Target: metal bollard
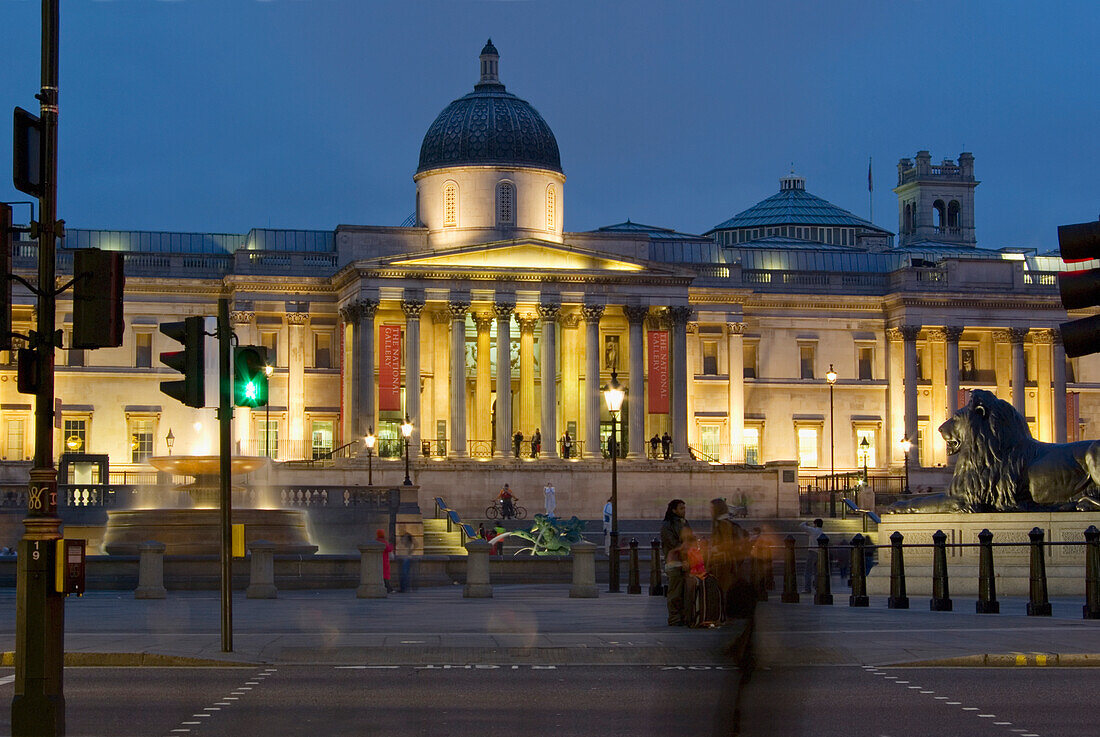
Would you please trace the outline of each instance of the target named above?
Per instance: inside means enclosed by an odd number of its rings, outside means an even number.
[[[833,598],[831,591],[831,573],[828,536],[823,534],[818,537],[816,591],[813,602],[818,605],[833,605]]]
[[[627,594],[641,594],[641,589],[639,579],[639,569],[638,542],[636,538],[631,538],[629,545],[630,551]]]
[[[763,551],[764,547],[762,540],[757,539],[753,544],[750,550],[750,574],[752,578],[752,583],[757,601],[768,601],[768,596],[765,575]]]
[[[1086,544],[1086,592],[1085,603],[1083,607],[1083,619],[1100,619],[1100,530],[1094,525],[1090,525],[1084,533]]]
[[[246,598],[269,599],[277,598],[277,591],[274,580],[273,558],[276,547],[274,543],[264,540],[255,540],[247,546],[251,555],[250,568],[250,582],[246,590]]]
[[[573,567],[573,580],[569,596],[573,598],[598,598],[598,591],[595,579],[595,551],[597,546],[593,543],[583,540],[572,545]]]
[[[906,588],[903,553],[903,535],[896,530],[890,537],[891,543],[891,552],[890,595],[888,599],[888,608],[895,609],[908,609],[910,604],[906,592]]]
[[[1043,544],[1044,538],[1044,531],[1036,526],[1028,534],[1030,541],[1030,571],[1029,602],[1026,609],[1027,616],[1052,616],[1052,608],[1048,598],[1048,588],[1045,565],[1045,557]]]
[[[992,542],[993,534],[987,529],[983,529],[978,535],[980,547],[978,595],[979,597],[976,606],[976,613],[999,613],[999,604],[996,595]]]
[[[784,603],[798,603],[800,598],[798,591],[796,566],[795,559],[795,546],[796,542],[794,536],[788,535],[784,541],[785,550],[784,567],[784,588],[780,599]]]
[[[933,593],[930,602],[930,611],[952,611],[952,603],[949,593],[949,585],[946,554],[946,534],[941,530],[937,530],[932,537],[934,545],[933,574]]]
[[[869,599],[867,592],[865,547],[866,539],[862,534],[858,533],[851,540],[851,559],[850,563],[852,592],[849,598],[849,607],[869,607]]]
[[[651,542],[651,559],[649,579],[649,596],[664,596],[664,587],[662,581],[662,576],[660,542],[655,537]]]
[[[466,562],[466,580],[463,592],[463,598],[492,598],[493,594],[490,578],[490,569],[489,552],[491,547],[487,541],[477,539],[468,541],[465,545],[467,551]]]

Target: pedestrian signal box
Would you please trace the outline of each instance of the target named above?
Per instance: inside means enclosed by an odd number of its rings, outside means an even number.
[[[58,593],[82,595],[85,590],[86,540],[80,539],[60,539],[56,541],[55,572],[55,588]]]

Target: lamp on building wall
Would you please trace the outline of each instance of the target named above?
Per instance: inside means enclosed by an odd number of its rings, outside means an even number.
[[[863,483],[864,487],[867,487],[869,483],[868,472],[867,465],[868,467],[868,461],[869,443],[866,437],[863,437],[859,444],[863,462]]]
[[[372,459],[373,451],[376,441],[376,437],[373,433],[373,426],[371,426],[364,440],[367,449],[368,465],[368,486],[373,486],[372,473]]]
[[[912,443],[906,435],[900,442],[900,445],[903,451],[904,457],[904,486],[902,494],[911,494],[909,483],[909,454],[912,447]]]
[[[617,379],[616,371],[612,371],[610,379],[603,391],[607,408],[611,417],[611,433],[609,443],[609,448],[611,459],[611,502],[612,508],[609,553],[609,593],[618,593],[620,589],[619,562],[620,554],[618,536],[617,471],[617,424],[625,396],[625,392]]]
[[[165,438],[169,456],[173,455],[172,454],[172,450],[174,446],[175,438],[171,428],[170,428]]]
[[[265,455],[270,458],[270,400],[265,403]],[[264,366],[264,374],[268,379],[268,383],[270,383],[270,377],[273,373],[274,367],[268,364]]]
[[[830,438],[830,517],[836,518],[836,488],[835,465],[835,450],[833,417],[834,399],[834,386],[837,380],[838,376],[834,369],[831,363],[826,375],[826,380],[829,386],[829,399],[830,409],[829,414]]]
[[[413,485],[410,477],[409,454],[410,439],[413,428],[409,417],[406,414],[405,422],[399,427],[404,438],[405,452],[405,474],[404,485]]]

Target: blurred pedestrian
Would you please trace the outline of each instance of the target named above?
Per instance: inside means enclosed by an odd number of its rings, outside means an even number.
[[[667,431],[662,434],[661,443],[663,458],[667,460],[670,459],[672,439]]]
[[[400,592],[404,593],[410,591],[412,587],[412,577],[413,557],[415,549],[414,539],[410,533],[406,532],[400,537],[401,559],[400,586]]]
[[[605,554],[610,555],[610,535],[612,524],[613,509],[612,505],[612,501],[609,497],[603,509],[603,516],[602,521],[603,525]]]
[[[803,593],[811,593],[816,586],[818,555],[818,539],[825,535],[823,528],[823,522],[822,518],[815,518],[812,525],[805,522],[800,523],[800,527],[807,535],[807,548],[806,552]]]
[[[556,491],[550,481],[547,481],[544,490],[546,516],[550,517],[554,517],[556,508]]]
[[[391,582],[391,562],[394,557],[394,547],[388,540],[386,534],[382,529],[376,530],[376,541],[384,543],[385,547],[383,554],[383,575],[384,583],[387,593],[392,593],[393,589]]]
[[[669,583],[666,591],[668,616],[667,621],[669,626],[678,626],[686,624],[684,613],[684,559],[680,553],[683,540],[683,529],[691,530],[685,519],[686,505],[682,499],[673,499],[668,504],[660,532],[661,552],[665,563],[664,567]]]

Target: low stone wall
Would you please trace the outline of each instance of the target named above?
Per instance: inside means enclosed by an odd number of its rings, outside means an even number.
[[[878,531],[879,551],[879,564],[867,577],[870,594],[888,595],[891,560],[890,537],[896,530],[903,535],[905,544],[932,545],[932,534],[941,529],[946,536],[949,586],[951,595],[976,596],[978,583],[978,547],[952,547],[953,543],[978,543],[978,535],[984,528],[993,532],[993,543],[1029,543],[1028,532],[1036,527],[1044,530],[1044,541],[1082,543],[1078,545],[1048,546],[1046,561],[1049,595],[1054,596],[1084,596],[1084,530],[1091,525],[1100,526],[1100,512],[1019,512],[984,514],[884,514]],[[1030,552],[1028,544],[1009,547],[994,547],[994,569],[998,596],[1027,596],[1029,590]],[[909,596],[931,596],[933,547],[910,548],[906,547],[904,552],[907,592]]]

